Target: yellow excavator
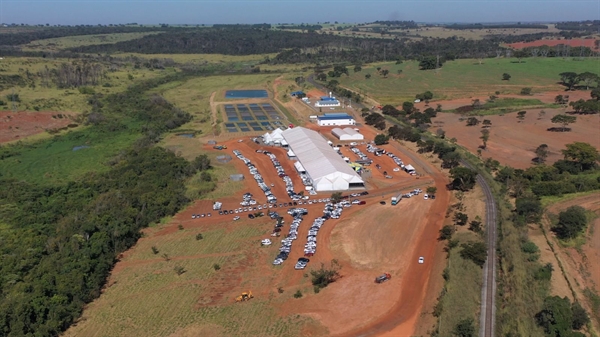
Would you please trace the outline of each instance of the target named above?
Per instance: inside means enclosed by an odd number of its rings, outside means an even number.
[[[240,296],[236,297],[235,301],[238,302],[248,301],[253,298],[253,295],[251,291],[247,291],[249,292],[243,292]]]

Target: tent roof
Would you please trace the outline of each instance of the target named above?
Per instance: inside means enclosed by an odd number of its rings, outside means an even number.
[[[410,170],[415,170],[413,166],[409,164],[410,165],[407,165],[405,166],[405,170],[409,171]]]
[[[296,128],[285,130],[283,135],[290,145],[297,157],[311,177],[316,185],[322,180],[333,182],[339,179],[343,179],[350,183],[362,183],[363,181],[349,165],[339,156],[319,133],[302,127],[296,127]]]
[[[287,153],[288,156],[293,157],[295,156],[295,153],[291,150],[293,149],[289,149]]]

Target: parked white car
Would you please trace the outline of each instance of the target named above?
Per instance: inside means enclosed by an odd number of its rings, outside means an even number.
[[[418,263],[421,264],[425,263],[424,262],[424,257],[419,257]]]

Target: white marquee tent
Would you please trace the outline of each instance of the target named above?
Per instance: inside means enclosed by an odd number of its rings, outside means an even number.
[[[315,131],[300,127],[284,130],[282,135],[289,144],[302,166],[313,181],[313,187],[318,191],[334,191],[347,190],[351,188],[364,188],[364,182],[360,176],[338,155],[321,135]]]
[[[262,136],[265,144],[272,145],[277,144],[281,144],[284,139],[283,134],[282,136],[283,130],[276,128],[275,130],[270,133],[267,133]]]
[[[349,127],[347,127],[343,129],[339,128],[336,128],[332,129],[332,134],[336,137],[342,141],[360,140],[364,140],[364,136],[355,130]]]

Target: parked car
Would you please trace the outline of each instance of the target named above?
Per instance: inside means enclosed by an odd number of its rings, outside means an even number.
[[[424,262],[424,257],[419,257],[418,263],[421,264],[425,263]]]
[[[240,218],[240,216],[236,216],[232,219],[235,221],[239,220]]]
[[[256,217],[252,214],[248,214],[248,218],[253,219]]]

